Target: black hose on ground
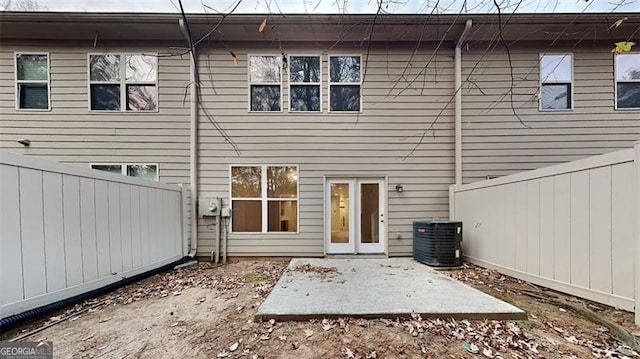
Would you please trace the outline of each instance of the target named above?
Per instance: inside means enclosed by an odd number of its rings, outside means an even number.
[[[4,332],[19,325],[46,315],[55,311],[62,309],[115,290],[149,277],[169,270],[192,259],[191,257],[186,256],[178,260],[152,270],[129,277],[126,277],[118,281],[102,287],[56,302],[26,311],[22,313],[0,319],[0,332]]]

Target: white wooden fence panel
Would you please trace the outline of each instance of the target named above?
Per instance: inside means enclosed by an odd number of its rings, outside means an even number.
[[[545,286],[606,304],[633,311],[637,300],[635,284],[639,279],[636,273],[639,236],[637,232],[640,183],[640,142],[635,148],[481,182],[451,187],[450,211],[452,219],[464,221],[463,254],[467,260]]]
[[[187,253],[185,233],[184,195],[182,187],[141,180],[4,152],[0,152],[0,315],[2,318],[90,291],[177,260]]]
[[[570,178],[570,174],[562,174],[553,177],[554,183],[554,193],[553,204],[554,224],[553,228],[554,232],[554,276],[549,277],[560,282],[571,283],[571,244],[570,240],[571,236],[571,229],[569,225],[571,213]]]
[[[22,253],[21,245],[19,183],[19,168],[0,164],[0,234],[2,239],[0,249],[2,256],[0,263],[0,285],[2,290],[0,294],[0,301],[1,305],[17,301],[24,299]]]
[[[82,251],[81,247],[82,243],[81,237],[80,214],[79,181],[79,177],[65,174],[63,177],[63,211],[65,259],[67,286],[72,287],[83,283]]]
[[[539,274],[544,277],[553,278],[554,274],[555,255],[554,254],[555,243],[554,228],[554,179],[550,177],[540,179],[540,220],[539,233],[540,237],[539,246],[540,264]]]
[[[611,241],[612,245],[612,286],[614,295],[630,298],[634,298],[634,288],[629,282],[629,278],[634,278],[634,236],[634,223],[640,220],[634,214],[633,201],[629,201],[629,189],[634,188],[634,169],[632,163],[625,163],[616,165],[612,167]]]
[[[96,238],[95,180],[88,178],[80,178],[80,212],[82,248],[83,280],[84,282],[98,279],[97,256],[98,258]]]
[[[20,213],[21,237],[31,238],[30,240],[21,242],[23,257],[23,266],[24,296],[28,298],[40,295],[46,292],[46,279],[44,237],[44,228],[42,210],[42,175],[40,171],[24,168],[20,168],[19,172],[20,186]]]
[[[63,221],[63,194],[61,190],[62,186],[62,175],[57,173],[47,172],[43,172],[43,202],[45,250],[47,281],[47,292],[57,291],[63,289],[67,286],[66,278],[65,265],[64,230]]]
[[[96,241],[97,245],[96,249],[98,254],[97,263],[98,277],[101,278],[105,277],[114,272],[111,269],[111,254],[109,234],[109,208],[108,181],[96,180],[95,185],[96,217]]]

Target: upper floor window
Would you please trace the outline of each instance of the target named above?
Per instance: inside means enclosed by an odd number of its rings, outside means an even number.
[[[290,56],[288,61],[289,67],[289,89],[290,105],[289,110],[292,112],[321,112],[321,65],[320,56]]]
[[[231,166],[231,205],[232,211],[231,226],[233,232],[297,232],[298,226],[298,166]]]
[[[16,109],[41,110],[50,110],[50,85],[49,62],[48,54],[23,54],[18,53],[15,58],[16,64]]]
[[[157,57],[153,55],[131,54],[96,54],[89,56],[90,90],[90,109],[101,111],[157,111]]]
[[[158,181],[158,166],[154,164],[92,164],[90,168],[97,170],[104,171],[147,180]]]
[[[572,93],[573,71],[572,54],[542,54],[540,58],[540,110],[563,110],[572,108]]]
[[[640,109],[640,53],[625,53],[615,55],[615,69],[616,91],[616,109]]]
[[[329,97],[330,111],[360,111],[361,107],[361,85],[362,81],[361,72],[361,56],[329,56]]]
[[[249,62],[250,111],[281,111],[282,107],[282,78],[281,74],[282,64],[282,56],[249,56]]]

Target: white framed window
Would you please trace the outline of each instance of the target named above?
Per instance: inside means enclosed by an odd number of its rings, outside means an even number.
[[[615,71],[616,109],[640,109],[640,53],[624,53],[615,55]]]
[[[318,55],[290,55],[288,59],[289,87],[289,112],[322,112],[321,105],[322,100],[321,87],[321,57]]]
[[[361,68],[361,55],[336,55],[329,57],[329,111],[334,112],[357,112],[361,111],[362,104],[361,87],[362,83]]]
[[[158,110],[158,90],[157,77],[158,68],[157,55],[139,54],[88,54],[89,80],[89,110],[94,111],[142,111],[153,112]]]
[[[282,111],[282,56],[278,55],[250,55],[248,63],[249,87],[249,111],[254,112],[278,112]]]
[[[124,164],[102,163],[94,163],[90,165],[92,169],[128,176],[147,180],[158,181],[158,164]]]
[[[540,55],[540,110],[544,111],[553,110],[571,110],[573,107],[573,57],[571,53],[556,54],[546,53]]]
[[[48,53],[15,53],[15,77],[16,109],[23,110],[50,110],[50,66]]]
[[[230,169],[231,226],[231,233],[260,233],[281,232],[298,233],[298,200],[299,186],[297,165],[232,165]]]

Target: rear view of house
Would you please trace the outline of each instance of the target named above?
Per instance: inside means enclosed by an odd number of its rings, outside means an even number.
[[[223,223],[229,234],[229,256],[318,256],[341,254],[411,255],[412,221],[449,218],[449,186],[497,177],[629,147],[640,138],[640,53],[636,51],[612,52],[615,43],[632,41],[640,24],[638,14],[517,14],[501,19],[493,15],[384,15],[270,15],[261,31],[262,15],[188,15],[185,20],[173,14],[2,13],[0,37],[0,149],[161,182],[190,184],[193,247],[199,256],[209,256],[215,247],[214,219],[197,216],[196,198],[213,203],[220,197],[231,218]],[[189,28],[196,56],[192,62],[184,26]]]

